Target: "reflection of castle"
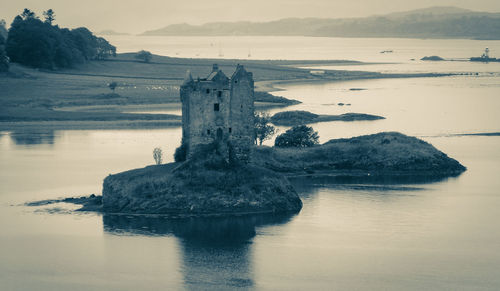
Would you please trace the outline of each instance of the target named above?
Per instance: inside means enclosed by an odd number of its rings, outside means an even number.
[[[279,215],[269,214],[232,217],[207,217],[175,219],[159,216],[135,216],[104,214],[103,219],[104,230],[108,233],[121,235],[125,233],[137,235],[152,236],[168,236],[172,234],[179,239],[181,262],[180,270],[184,279],[184,287],[188,290],[205,290],[209,289],[218,290],[231,290],[240,288],[251,289],[254,284],[254,278],[252,262],[252,247],[251,240],[256,234],[256,227],[270,225],[287,223],[292,215]]]
[[[182,142],[187,148],[187,156],[191,156],[196,146],[203,144],[207,144],[218,141],[228,145],[227,155],[232,151],[239,160],[248,161],[250,154],[250,149],[253,143],[254,84],[252,73],[246,71],[243,66],[238,65],[230,80],[215,64],[208,78],[194,80],[189,72],[181,87],[180,92],[182,104],[182,111],[183,133]]]

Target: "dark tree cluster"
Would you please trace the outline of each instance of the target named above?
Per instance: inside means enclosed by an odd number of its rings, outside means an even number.
[[[4,38],[0,33],[0,72],[4,72],[8,71],[9,67],[9,63],[8,58],[5,52],[5,42]]]
[[[5,22],[4,20],[0,20],[0,72],[4,72],[8,70],[9,66],[9,63],[8,58],[5,51],[5,38],[7,34],[7,32],[5,28]]]
[[[73,29],[62,28],[52,24],[55,19],[55,15],[54,11],[50,9],[44,12],[45,20],[43,21],[38,18],[35,13],[26,8],[21,15],[16,16],[9,30],[6,45],[6,52],[11,62],[16,62],[25,65],[37,68],[53,69],[70,67],[91,60],[101,60],[116,55],[116,48],[103,38],[97,37],[90,31],[84,27]]]
[[[317,132],[311,127],[304,125],[298,125],[288,130],[284,133],[278,136],[275,141],[275,146],[280,147],[310,147],[319,144],[319,137]]]
[[[186,161],[187,157],[187,145],[184,143],[182,143],[181,146],[180,146],[175,150],[174,157],[175,162],[181,162]]]

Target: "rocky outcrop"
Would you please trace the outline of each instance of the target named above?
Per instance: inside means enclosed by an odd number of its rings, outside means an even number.
[[[456,176],[465,171],[465,167],[430,144],[422,140],[395,132],[384,132],[376,134],[344,139],[333,139],[322,145],[300,149],[261,147],[255,151],[253,161],[263,167],[289,176],[325,176],[325,175],[350,177],[368,176],[372,177],[379,176],[391,177],[414,176],[437,178]]]
[[[103,190],[103,211],[110,213],[131,213],[195,215],[242,214],[253,213],[283,213],[298,212],[303,204],[294,189],[285,177],[268,169],[250,164],[240,164],[226,160],[216,153],[217,149],[202,150],[189,160],[183,163],[176,163],[142,168],[108,176],[104,181]]]

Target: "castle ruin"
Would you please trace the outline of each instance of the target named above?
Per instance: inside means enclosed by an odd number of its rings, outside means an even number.
[[[222,153],[228,159],[232,157],[244,162],[249,161],[254,138],[254,83],[252,73],[246,71],[242,65],[238,65],[230,80],[214,63],[212,71],[207,78],[194,80],[189,71],[180,89],[180,96],[182,104],[182,142],[187,151],[187,159],[191,156],[198,145],[209,144],[215,142],[222,146]]]

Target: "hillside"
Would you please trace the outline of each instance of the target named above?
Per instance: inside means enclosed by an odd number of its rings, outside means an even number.
[[[488,39],[500,39],[500,13],[479,12],[453,7],[433,7],[429,8],[362,18],[330,19],[310,18],[288,18],[275,21],[259,23],[251,22],[218,22],[195,26],[186,23],[170,25],[163,28],[144,32],[143,35],[179,35],[183,36],[218,35],[263,35],[298,36],[347,37],[370,37],[457,38]]]

